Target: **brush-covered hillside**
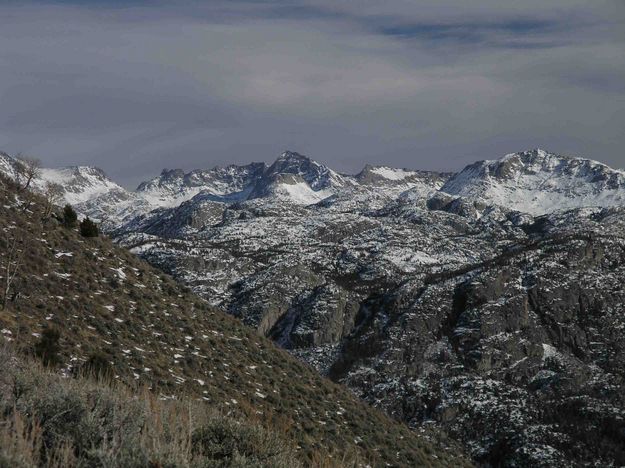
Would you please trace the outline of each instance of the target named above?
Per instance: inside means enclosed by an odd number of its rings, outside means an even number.
[[[231,317],[211,307],[167,276],[105,238],[81,236],[77,229],[65,227],[60,221],[61,213],[48,213],[46,200],[20,188],[8,179],[0,179],[0,259],[2,294],[7,306],[0,313],[0,332],[18,355],[37,354],[46,356],[54,371],[70,381],[94,364],[110,373],[114,381],[133,392],[143,387],[159,401],[171,401],[183,398],[201,403],[213,411],[262,427],[293,448],[293,461],[307,465],[436,466],[463,465],[466,461],[456,450],[439,448],[439,434],[417,434],[356,399],[349,391],[317,375],[314,371]],[[54,430],[58,421],[66,421],[67,413],[38,421],[43,430]],[[20,406],[18,389],[10,393],[14,409]],[[166,466],[154,451],[150,466]],[[42,385],[55,387],[63,380],[41,379]],[[265,466],[275,466],[268,458]]]
[[[47,468],[88,467],[214,467],[218,466],[296,468],[302,467],[294,443],[282,434],[257,424],[249,418],[230,415],[205,403],[188,397],[174,400],[161,400],[150,390],[134,391],[123,383],[88,373],[76,378],[66,378],[34,360],[16,354],[14,350],[7,346],[0,348],[0,467],[7,468],[42,466]]]

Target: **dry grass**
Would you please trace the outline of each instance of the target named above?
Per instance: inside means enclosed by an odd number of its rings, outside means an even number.
[[[18,358],[6,348],[0,351],[0,467],[33,466],[60,467],[89,466],[124,467],[135,466],[163,467],[216,466],[245,466],[296,467],[300,465],[292,442],[244,419],[240,420],[225,415],[209,406],[190,399],[162,401],[146,390],[136,393],[118,383],[86,378],[68,379],[47,371],[35,363]]]

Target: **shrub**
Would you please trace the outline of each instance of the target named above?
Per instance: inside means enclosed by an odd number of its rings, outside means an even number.
[[[35,355],[39,357],[44,365],[53,367],[58,365],[61,363],[61,359],[59,355],[60,349],[59,341],[60,339],[60,334],[57,329],[49,328],[45,328],[43,331],[39,340],[34,346]]]
[[[80,223],[80,232],[83,237],[98,237],[99,233],[98,226],[92,221],[87,217]]]
[[[80,376],[75,379],[67,379],[18,358],[6,349],[0,348],[0,468],[42,466],[57,468],[70,466],[87,467],[210,467],[235,466],[239,468],[255,467],[296,468],[301,466],[292,444],[285,442],[280,435],[273,433],[246,420],[236,420],[192,399],[163,401],[147,390],[138,393],[115,381],[103,382]]]
[[[287,444],[275,435],[258,426],[245,425],[226,418],[216,418],[194,431],[192,438],[192,448],[194,453],[217,463],[221,466],[257,466],[266,465],[278,467],[293,466],[293,457]]]
[[[87,375],[105,379],[111,379],[114,373],[112,366],[104,353],[100,352],[95,352],[89,356],[89,357],[82,367],[82,371]]]
[[[75,228],[78,219],[77,214],[71,205],[67,204],[64,208],[63,213],[63,217],[62,222],[65,227],[70,228]]]

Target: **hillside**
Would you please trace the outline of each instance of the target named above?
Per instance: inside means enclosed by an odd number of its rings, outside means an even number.
[[[233,318],[214,309],[170,278],[107,239],[80,237],[75,230],[61,227],[55,219],[44,220],[44,199],[18,189],[13,182],[3,179],[0,196],[0,229],[3,233],[1,262],[6,262],[10,252],[18,253],[21,263],[10,291],[7,309],[0,313],[0,329],[4,338],[23,352],[30,352],[46,327],[60,331],[61,371],[69,376],[96,353],[102,353],[113,366],[116,379],[134,387],[146,386],[161,400],[174,399],[179,395],[198,398],[228,414],[254,419],[294,442],[298,459],[305,463],[315,460],[335,460],[346,455],[373,465],[412,466],[440,466],[465,463],[454,452],[436,448],[426,439],[357,400],[348,390],[325,379]]]
[[[96,378],[86,373],[70,379],[43,367],[41,363],[16,354],[4,344],[0,350],[0,466],[9,468],[43,466],[47,468],[66,468],[76,466],[103,466],[114,468],[166,466],[170,467],[217,466],[296,468],[303,466],[298,459],[295,444],[280,433],[266,429],[252,419],[226,413],[204,402],[188,397],[164,400],[148,390],[132,390],[122,383],[105,378]]]

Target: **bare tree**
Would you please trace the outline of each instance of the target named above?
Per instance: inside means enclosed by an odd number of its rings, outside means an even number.
[[[44,189],[44,194],[46,202],[43,219],[48,219],[52,213],[52,211],[55,205],[62,200],[64,191],[62,186],[59,184],[51,182],[47,182]]]
[[[5,310],[9,297],[15,279],[22,266],[22,260],[24,253],[24,249],[18,249],[18,236],[10,236],[8,232],[6,234],[6,246],[7,252],[2,267],[4,275],[4,293],[1,305],[1,310]],[[17,295],[15,292],[11,299],[14,300]]]
[[[16,168],[19,181],[23,181],[24,185],[20,190],[24,190],[28,189],[32,181],[40,177],[41,173],[41,164],[40,160],[18,154],[16,158],[17,165]]]

